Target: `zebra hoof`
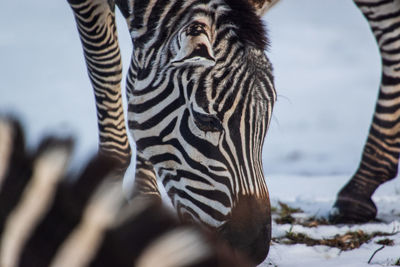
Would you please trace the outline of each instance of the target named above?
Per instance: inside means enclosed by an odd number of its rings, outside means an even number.
[[[330,222],[335,224],[342,223],[362,223],[374,220],[377,214],[377,209],[371,198],[366,199],[361,197],[357,198],[352,197],[348,196],[338,196],[338,197],[330,213],[329,218]]]

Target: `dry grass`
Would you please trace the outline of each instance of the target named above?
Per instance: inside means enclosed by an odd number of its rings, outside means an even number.
[[[277,215],[275,219],[274,219],[277,224],[292,224],[296,222],[296,219],[291,215],[294,213],[298,213],[303,212],[301,209],[297,208],[293,208],[286,204],[282,202],[278,202],[279,206],[279,208],[273,207],[271,210],[272,214],[273,214]]]
[[[308,246],[325,245],[325,246],[334,247],[338,248],[343,251],[350,250],[358,248],[363,244],[368,242],[372,239],[378,236],[389,236],[395,234],[391,234],[380,232],[376,232],[369,234],[366,233],[361,230],[356,231],[350,231],[342,235],[336,235],[332,238],[328,239],[315,239],[311,238],[305,234],[301,233],[290,232],[286,232],[285,236],[277,238],[273,238],[273,241],[277,243],[290,245],[293,244],[304,244]],[[377,242],[382,242],[382,245],[390,244],[393,245],[393,240],[388,239],[384,239]]]
[[[297,223],[305,227],[316,227],[322,225],[331,225],[331,224],[328,220],[324,218],[311,217],[303,221],[300,221]]]
[[[314,239],[303,233],[296,233],[289,230],[284,236],[277,238],[273,238],[274,242],[282,244],[304,244],[308,246],[323,245],[338,248],[343,251],[359,248],[361,245],[370,241],[376,237],[385,237],[394,235],[398,233],[373,232],[369,234],[362,231],[363,230],[354,231],[350,231],[342,235],[335,235],[334,237],[325,239]],[[293,216],[293,214],[304,212],[300,209],[291,207],[283,202],[278,202],[279,207],[272,207],[272,212],[274,220],[277,224],[282,224],[301,225],[305,227],[316,227],[322,225],[331,225],[327,219],[314,217],[308,218],[297,218],[300,216]],[[388,238],[384,238],[375,242],[378,244],[386,246],[394,246],[394,241]],[[400,265],[400,258],[396,264]]]
[[[277,224],[298,224],[307,227],[316,227],[320,225],[328,225],[330,224],[328,220],[324,218],[311,217],[304,219],[302,219],[296,218],[292,215],[298,213],[304,213],[302,212],[304,211],[299,208],[295,208],[291,207],[287,204],[282,202],[278,202],[279,206],[280,207],[272,207],[271,210],[274,220]]]

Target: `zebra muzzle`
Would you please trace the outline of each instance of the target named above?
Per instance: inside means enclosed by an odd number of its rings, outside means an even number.
[[[260,263],[267,257],[271,238],[271,225],[270,206],[269,199],[263,199],[253,196],[249,196],[240,196],[237,204],[233,209],[227,222],[219,228],[220,233],[225,240],[236,250],[240,253],[243,253],[256,264]]]

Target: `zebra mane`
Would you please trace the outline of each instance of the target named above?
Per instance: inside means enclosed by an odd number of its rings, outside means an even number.
[[[228,15],[228,19],[238,26],[238,37],[244,42],[248,44],[252,45],[261,50],[266,50],[269,46],[269,40],[267,36],[267,31],[265,26],[263,22],[260,17],[256,14],[254,9],[247,0],[225,0],[226,4],[231,8],[231,10]]]

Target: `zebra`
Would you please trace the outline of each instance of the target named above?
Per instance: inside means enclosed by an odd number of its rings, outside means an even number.
[[[109,266],[165,267],[172,266],[252,266],[242,255],[232,255],[231,249],[211,233],[193,225],[181,224],[170,211],[159,202],[149,201],[134,202],[128,205],[121,192],[121,181],[115,181],[114,169],[118,169],[122,163],[102,153],[94,156],[83,168],[69,164],[73,148],[73,139],[50,136],[43,139],[34,153],[25,148],[24,132],[19,122],[13,118],[0,118],[0,266],[5,267],[21,266],[34,267],[54,266],[58,267]],[[84,171],[75,171],[76,167]]]
[[[156,180],[161,181],[181,221],[201,223],[206,228],[218,231],[228,243],[251,258],[255,264],[262,262],[268,254],[271,236],[270,204],[262,167],[262,148],[276,96],[271,64],[264,52],[269,41],[260,18],[266,5],[245,0],[166,0],[162,1],[150,0],[111,1],[99,0],[68,0],[74,14],[82,44],[90,78],[92,82],[96,97],[114,97],[119,94],[107,94],[111,87],[120,89],[121,67],[114,13],[116,4],[125,18],[132,37],[133,47],[131,63],[127,76],[128,127],[136,145],[136,170],[133,197],[137,200],[141,198],[161,199]],[[96,103],[101,114],[107,107],[101,103]],[[105,114],[103,120],[113,120]]]

